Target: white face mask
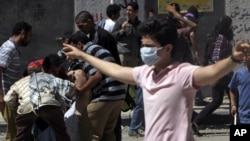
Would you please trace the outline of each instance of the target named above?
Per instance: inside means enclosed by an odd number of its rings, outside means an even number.
[[[157,51],[163,48],[163,47],[158,48],[156,47],[142,47],[140,50],[142,60],[146,65],[151,66],[157,63],[160,59],[161,58],[157,55]]]

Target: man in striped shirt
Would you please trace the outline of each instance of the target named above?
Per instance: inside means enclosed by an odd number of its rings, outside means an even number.
[[[93,127],[93,131],[92,138],[94,140],[100,140],[105,139],[109,141],[115,141],[114,129],[118,118],[120,114],[122,101],[125,99],[125,93],[124,84],[110,77],[103,74],[95,68],[88,63],[83,61],[83,69],[86,74],[87,82],[82,85],[79,89],[83,93],[90,89],[92,90],[92,97],[90,102],[87,107],[88,116]],[[82,32],[78,32],[79,36],[81,40],[76,41],[71,39],[71,44],[82,50],[82,51],[92,55],[103,60],[115,63],[115,59],[108,50],[90,41],[90,39]]]
[[[14,26],[11,37],[5,42],[4,42],[0,48],[0,77],[1,81],[0,86],[0,107],[2,115],[7,124],[5,141],[12,141],[16,133],[15,118],[16,114],[16,110],[10,110],[6,107],[5,106],[3,99],[4,96],[8,91],[11,85],[16,81],[21,78],[22,72],[20,72],[21,68],[20,55],[19,47],[25,47],[31,42],[32,32],[32,26],[25,22],[19,22]]]

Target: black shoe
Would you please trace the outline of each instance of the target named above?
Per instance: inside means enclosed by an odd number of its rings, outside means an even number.
[[[137,131],[138,132],[134,131],[129,131],[128,134],[130,137],[143,137],[145,135],[141,133],[140,133]]]
[[[194,133],[198,136],[202,136],[202,135],[199,131],[199,127],[194,121],[192,124],[192,129]]]
[[[143,126],[142,125],[139,129],[143,131],[145,131],[145,127]]]

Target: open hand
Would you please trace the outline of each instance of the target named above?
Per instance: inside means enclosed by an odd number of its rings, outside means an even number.
[[[64,51],[66,55],[68,60],[79,59],[79,60],[83,60],[83,56],[82,58],[83,52],[81,50],[69,44],[63,44],[63,51]]]

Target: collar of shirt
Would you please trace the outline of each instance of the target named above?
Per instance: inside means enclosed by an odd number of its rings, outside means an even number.
[[[156,80],[160,78],[164,75],[165,75],[170,71],[176,67],[181,63],[178,62],[173,62],[165,68],[161,70],[158,74],[154,73],[153,75],[153,79]],[[152,69],[156,68],[154,67],[156,66],[152,66]]]

